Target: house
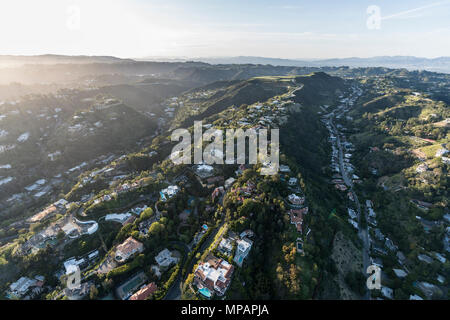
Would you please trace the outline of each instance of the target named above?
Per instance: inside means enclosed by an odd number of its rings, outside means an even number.
[[[407,275],[407,274],[404,270],[400,269],[393,269],[393,271],[397,277],[402,278],[406,277]]]
[[[419,254],[418,257],[419,260],[424,262],[428,264],[431,264],[433,261],[433,259],[427,255],[423,254]]]
[[[290,213],[290,220],[291,224],[295,225],[296,228],[298,232],[302,233],[302,231],[303,215],[302,210],[292,210],[291,208]]]
[[[214,169],[211,165],[205,164],[201,164],[197,166],[196,166],[194,170],[198,177],[202,179],[203,178],[209,177],[213,175]]]
[[[226,181],[225,179],[224,185],[225,189],[227,189],[233,185],[233,184],[236,180],[235,178],[232,177],[228,178]]]
[[[222,259],[218,258],[214,256],[208,256],[205,262],[201,262],[198,266],[194,273],[194,282],[200,290],[205,288],[208,290],[210,295],[214,292],[221,296],[224,295],[229,286],[234,269],[233,265]]]
[[[435,156],[436,157],[441,157],[446,154],[449,153],[449,150],[445,149],[446,148],[442,148],[438,150],[437,149]]]
[[[61,208],[66,208],[66,207],[69,202],[66,200],[62,198],[63,199],[61,199],[57,201],[52,205],[56,205],[54,206]]]
[[[370,257],[370,263],[373,265],[377,266],[381,268],[383,268],[383,263],[381,259],[379,258],[374,258]]]
[[[410,200],[410,202],[414,204],[415,204],[418,208],[423,210],[427,210],[433,206],[433,204],[431,203],[426,202],[415,199]]]
[[[136,207],[131,209],[130,212],[131,212],[139,216],[140,216],[140,215],[144,210],[148,208],[148,206],[146,205],[141,206],[143,207],[137,206]]]
[[[145,221],[140,222],[138,227],[141,235],[147,235],[150,227],[155,221],[157,219],[153,218],[150,218],[152,219],[143,220]]]
[[[387,238],[386,237],[385,244],[386,246],[389,250],[394,251],[398,250],[398,247],[393,243],[391,239]]]
[[[180,188],[176,185],[172,185],[160,191],[161,200],[166,201],[168,197],[169,199],[176,195],[178,193],[179,189]]]
[[[416,169],[417,174],[418,173],[421,173],[427,171],[428,169],[428,167],[426,163],[421,163],[423,164],[419,164]]]
[[[139,290],[130,297],[129,300],[145,300],[156,292],[158,288],[156,284],[153,282],[151,282],[151,283]]]
[[[443,243],[443,244],[445,251],[450,252],[450,235],[447,233],[446,233],[443,240],[442,239]]]
[[[383,296],[389,299],[393,299],[393,290],[391,288],[383,286],[381,289],[381,292]]]
[[[347,195],[349,199],[349,200],[354,201],[355,201],[354,198],[353,193],[352,192],[348,192]]]
[[[375,227],[377,226],[377,222],[375,218],[374,217],[368,216],[367,221],[369,224]]]
[[[240,235],[240,238],[249,237],[250,237],[250,238],[254,236],[254,232],[252,230],[246,229],[248,230],[244,230]]]
[[[423,300],[423,298],[417,295],[410,295],[409,300]]]
[[[35,286],[38,280],[36,279],[31,279],[27,277],[21,277],[15,282],[10,285],[10,294],[15,297],[19,298],[23,296],[28,292],[31,287]]]
[[[299,206],[303,205],[304,201],[305,201],[305,197],[300,197],[295,194],[290,194],[288,197],[289,202],[293,205],[295,206]]]
[[[160,278],[162,274],[159,267],[160,266],[154,265],[151,266],[151,271],[156,275],[158,279]]]
[[[279,167],[279,171],[283,173],[290,173],[291,171],[289,166],[287,165],[280,165]]]
[[[450,214],[448,213],[446,213],[443,217],[443,218],[446,222],[450,224]]]
[[[347,189],[347,187],[345,185],[341,184],[337,184],[336,183],[335,188],[341,191],[346,191]]]
[[[426,282],[418,282],[420,283],[416,283],[416,285],[428,298],[432,298],[434,294],[441,294],[441,290],[436,285]]]
[[[289,187],[290,186],[294,186],[297,185],[298,181],[298,179],[294,177],[291,177],[288,182]]]
[[[351,219],[348,219],[348,221],[354,228],[359,230],[358,225],[359,224],[355,221]]]
[[[441,263],[445,263],[446,262],[446,258],[442,255],[439,253],[434,252],[434,254],[435,258],[441,262]]]
[[[355,212],[356,211],[350,208],[348,208],[348,213],[351,219],[356,219],[357,217],[357,213]]]
[[[64,262],[64,266],[66,270],[66,275],[72,274],[73,273],[80,269],[84,266],[86,266],[86,262],[88,262],[83,258],[82,258],[78,260],[75,258],[70,258]]]
[[[397,257],[400,264],[403,264],[405,262],[406,258],[402,252],[400,251],[399,250],[396,254],[396,258]]]
[[[374,245],[372,247],[373,252],[374,252],[380,255],[387,255],[387,251],[384,249],[378,246]]]
[[[205,182],[201,181],[201,183],[203,187],[212,188],[215,186],[224,184],[224,177],[222,176],[216,176],[207,178]]]
[[[122,224],[126,224],[124,223],[132,216],[130,213],[126,213],[118,214],[112,213],[114,214],[109,214],[104,217],[105,221],[113,221],[118,222]]]
[[[93,260],[97,258],[98,258],[99,254],[99,251],[97,250],[95,250],[93,251],[88,254],[88,258],[89,260]]]
[[[246,238],[245,239],[241,239],[236,241],[237,245],[234,261],[241,267],[244,259],[246,258],[250,251],[253,243],[252,241]]]
[[[218,249],[219,251],[228,256],[230,256],[232,252],[233,248],[233,245],[231,240],[229,239],[223,238],[219,244]]]
[[[143,251],[144,247],[142,243],[136,240],[132,237],[130,235],[130,237],[126,239],[123,243],[117,246],[115,256],[115,260],[119,262],[123,262],[127,261],[130,257],[137,253],[141,253]]]
[[[124,226],[130,224],[132,224],[137,218],[135,216],[130,216],[126,221],[125,220],[123,224]]]
[[[385,237],[381,231],[380,229],[376,228],[375,230],[374,228],[375,236],[378,240],[382,241],[386,238]]]
[[[179,258],[173,256],[171,252],[167,248],[163,250],[156,256],[155,255],[155,260],[161,268],[162,267],[168,267],[173,264],[175,264],[178,262]]]

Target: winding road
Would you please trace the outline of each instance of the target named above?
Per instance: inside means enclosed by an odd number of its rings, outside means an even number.
[[[359,200],[356,193],[353,188],[353,184],[352,179],[349,178],[345,169],[344,162],[344,153],[342,143],[340,138],[340,134],[333,122],[333,121],[337,116],[341,116],[347,111],[350,106],[349,102],[347,102],[344,108],[339,109],[335,110],[329,114],[327,116],[330,125],[332,133],[336,138],[338,150],[339,166],[342,177],[345,184],[353,195],[354,201],[356,205],[358,216],[358,235],[362,241],[363,245],[362,256],[363,254],[363,269],[362,271],[365,275],[367,269],[370,264],[369,251],[369,242],[367,226],[366,228],[362,228],[361,223],[361,215],[364,214],[365,216],[365,221],[367,221],[367,214],[366,210],[362,210]],[[363,299],[370,300],[370,293],[367,288]],[[355,98],[351,96],[350,99]]]

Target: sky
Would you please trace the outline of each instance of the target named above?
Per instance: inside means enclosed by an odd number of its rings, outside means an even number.
[[[295,59],[313,59],[399,55],[407,55],[431,58],[450,55],[450,0],[371,0],[319,1],[281,0],[275,1],[259,0],[78,0],[1,0],[0,5],[0,54],[33,55],[37,54],[108,55],[125,58],[156,57],[192,57],[256,56]]]

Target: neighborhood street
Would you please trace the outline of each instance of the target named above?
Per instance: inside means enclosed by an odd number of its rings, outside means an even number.
[[[355,191],[354,191],[352,179],[352,173],[347,172],[344,160],[344,148],[341,139],[342,133],[337,128],[333,122],[336,118],[339,119],[349,110],[357,96],[354,94],[350,96],[342,106],[325,116],[326,122],[331,127],[330,134],[336,137],[336,143],[338,150],[338,160],[339,170],[344,184],[348,187],[348,191],[352,194],[356,207],[358,226],[358,235],[362,241],[363,245],[362,256],[363,254],[363,274],[366,275],[366,271],[370,263],[369,254],[370,245],[368,236],[367,223],[363,229],[361,222],[361,215],[365,214],[365,221],[367,221],[367,214],[366,210],[362,210],[359,200]],[[364,298],[370,301],[370,294],[367,288]]]

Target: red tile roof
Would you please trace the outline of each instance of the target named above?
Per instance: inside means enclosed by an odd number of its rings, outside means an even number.
[[[296,227],[298,232],[302,232],[303,214],[305,208],[304,208],[300,210],[290,210],[290,219],[292,224],[295,224]]]
[[[138,291],[130,297],[130,300],[144,300],[148,298],[150,296],[155,293],[157,289],[158,289],[156,284],[153,282],[143,288]]]

